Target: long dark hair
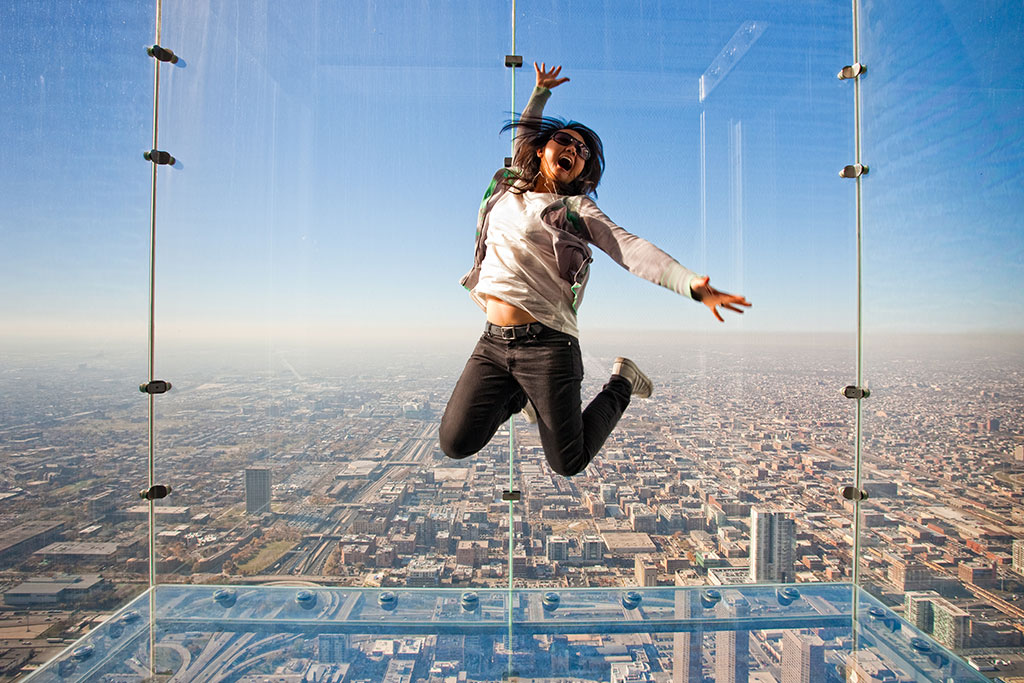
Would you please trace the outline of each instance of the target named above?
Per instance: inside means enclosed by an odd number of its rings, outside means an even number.
[[[511,175],[502,181],[512,192],[521,193],[532,190],[540,173],[540,159],[536,151],[545,147],[553,134],[560,130],[567,129],[578,133],[590,151],[590,157],[585,162],[582,172],[573,182],[559,186],[559,193],[567,195],[597,195],[596,191],[605,167],[602,143],[599,136],[590,128],[580,123],[552,117],[519,117],[504,124],[500,132],[513,131],[517,141],[517,151],[512,163]]]

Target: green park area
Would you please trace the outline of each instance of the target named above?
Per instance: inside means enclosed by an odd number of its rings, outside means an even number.
[[[280,540],[271,542],[261,548],[254,558],[245,563],[238,566],[238,573],[245,575],[259,574],[278,560],[295,546],[297,542],[286,540]]]

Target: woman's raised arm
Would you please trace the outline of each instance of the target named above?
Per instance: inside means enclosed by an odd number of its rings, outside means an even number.
[[[550,71],[546,69],[546,64],[542,62],[539,67],[534,61],[536,76],[536,87],[551,89],[569,81],[569,77],[558,78],[562,67],[560,65],[552,68]]]
[[[559,77],[561,66],[556,66],[549,70],[543,61],[539,67],[535,61],[534,66],[536,74],[536,86],[526,106],[523,110],[520,118],[540,118],[543,114],[544,107],[551,94],[551,89],[569,81],[568,77]],[[518,155],[519,151],[518,136],[517,132],[514,139],[514,154]]]

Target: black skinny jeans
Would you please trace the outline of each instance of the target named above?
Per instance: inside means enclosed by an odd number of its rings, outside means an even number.
[[[600,449],[630,402],[631,384],[622,377],[614,374],[585,410],[581,411],[581,385],[584,367],[577,338],[537,323],[531,323],[528,334],[512,339],[504,339],[485,332],[468,361],[448,403],[440,427],[440,442],[443,451],[451,458],[461,459],[477,453],[489,442],[498,429],[511,415],[521,411],[529,398],[536,410],[541,439],[549,466],[558,474],[569,476],[582,472]]]

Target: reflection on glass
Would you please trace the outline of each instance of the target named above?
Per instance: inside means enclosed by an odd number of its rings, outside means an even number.
[[[161,279],[161,371],[175,382],[175,392],[162,402],[158,425],[164,450],[156,469],[176,490],[158,507],[160,572],[163,581],[247,582],[288,578],[345,585],[469,585],[474,572],[485,566],[487,582],[507,581],[499,477],[507,456],[496,444],[479,467],[449,467],[437,447],[436,424],[461,352],[439,346],[441,321],[464,302],[456,282],[480,194],[473,170],[501,164],[507,147],[497,134],[510,85],[498,45],[508,37],[510,14],[497,5],[451,14],[415,10],[403,4],[273,6],[255,13],[245,3],[219,5],[204,13],[174,2],[164,5],[166,39],[190,65],[170,72],[162,101],[161,133],[186,168],[161,179],[161,262],[188,262],[189,269],[168,269]],[[438,320],[425,321],[419,292]],[[488,482],[485,490],[469,488],[474,476]]]
[[[848,116],[849,91],[832,83],[849,37],[846,6],[817,8],[811,15],[753,6],[710,14],[673,9],[672,20],[655,21],[639,7],[623,7],[613,18],[586,13],[549,13],[527,3],[519,6],[518,50],[527,61],[563,62],[575,78],[559,111],[594,124],[613,150],[601,202],[612,217],[734,289],[764,302],[728,335],[710,335],[705,313],[629,289],[644,284],[599,261],[591,287],[603,288],[581,316],[588,368],[606,368],[625,346],[643,355],[658,384],[658,400],[636,405],[587,475],[563,481],[546,472],[535,429],[519,427],[516,487],[524,492],[510,523],[502,499],[508,434],[502,430],[482,455],[458,464],[444,459],[436,445],[436,421],[480,322],[479,314],[454,283],[468,265],[472,223],[483,185],[508,148],[496,134],[503,120],[509,73],[492,50],[506,38],[508,14],[429,17],[447,28],[420,33],[415,16],[384,12],[298,11],[284,15],[166,7],[165,33],[190,66],[169,73],[161,131],[186,170],[163,175],[161,261],[192,264],[163,274],[161,372],[177,387],[161,404],[161,470],[176,489],[161,507],[160,571],[166,580],[247,582],[285,575],[307,581],[392,586],[487,586],[508,583],[507,534],[517,538],[511,567],[518,581],[536,585],[636,585],[748,581],[753,549],[774,569],[755,580],[809,581],[843,577],[848,569],[849,515],[833,495],[846,476],[850,423],[834,391],[848,382],[851,337],[835,308],[850,295],[825,275],[842,267],[852,216],[832,167],[845,158],[849,142],[829,129]],[[660,39],[607,46],[600,67],[573,61],[555,37],[568,16],[583,34],[598,34],[613,24],[629,36],[653,30]],[[810,293],[822,315],[786,311],[772,284],[781,270],[802,281],[828,283]],[[700,75],[726,58],[733,60],[699,100]],[[447,34],[478,35],[482,27],[494,36],[490,43],[436,43]],[[750,520],[776,512],[786,513],[753,543]],[[441,62],[426,68],[413,57],[434,53]],[[524,103],[531,79],[520,79],[517,102]],[[617,340],[597,332],[603,326],[624,330]],[[783,151],[794,158],[780,174]],[[771,247],[773,257],[747,255]]]
[[[856,625],[862,650],[851,651],[853,586],[819,584],[800,586],[750,586],[716,589],[686,588],[537,591],[476,590],[354,589],[237,586],[226,588],[196,586],[162,586],[157,589],[154,639],[159,674],[185,680],[212,680],[273,674],[320,680],[340,680],[355,676],[371,680],[412,680],[464,675],[471,681],[498,681],[516,677],[601,682],[634,681],[773,680],[844,681],[856,676],[863,679],[984,681],[983,677],[865,593],[860,595],[862,617]],[[77,643],[39,673],[35,680],[102,680],[139,673],[137,663],[148,645],[147,601],[142,598],[121,611],[83,642]]]
[[[480,320],[455,282],[467,265],[474,212],[486,179],[507,152],[498,135],[512,78],[501,65],[510,8],[488,4],[453,13],[399,3],[195,6],[166,4],[166,41],[184,61],[168,73],[162,139],[181,164],[161,176],[158,373],[176,386],[159,404],[159,479],[175,492],[159,504],[158,572],[164,581],[239,583],[301,581],[274,610],[302,629],[339,604],[315,582],[379,586],[364,607],[382,623],[416,599],[396,589],[452,587],[417,615],[457,615],[463,632],[437,648],[487,675],[529,668],[542,650],[554,669],[601,650],[607,630],[626,629],[640,611],[712,614],[731,629],[693,622],[691,630],[623,646],[640,672],[671,648],[693,674],[752,672],[758,652],[794,652],[843,670],[880,671],[897,652],[902,672],[941,677],[956,661],[906,622],[956,651],[1020,647],[1020,391],[1021,114],[1019,7],[864,3],[865,215],[868,408],[863,556],[851,559],[851,511],[834,493],[849,482],[852,421],[839,391],[852,374],[852,201],[834,171],[850,161],[850,89],[832,77],[850,53],[848,4],[619,5],[599,13],[580,3],[519,3],[519,47],[525,59],[561,63],[575,78],[563,110],[600,130],[610,158],[601,203],[612,217],[758,303],[736,334],[715,334],[696,317],[600,260],[582,325],[591,377],[626,347],[641,353],[656,379],[658,400],[635,408],[586,476],[563,481],[546,472],[535,431],[521,429],[516,515],[503,500],[506,432],[472,462],[451,464],[436,447],[436,420]],[[152,9],[136,4],[12,6],[0,23],[8,142],[0,152],[3,312],[0,371],[4,601],[33,651],[18,667],[47,656],[144,587],[144,407],[134,389],[143,375],[146,167],[151,67],[141,48],[151,34]],[[864,585],[882,601],[864,603],[856,664],[839,654],[851,633],[765,630],[759,610],[810,603],[806,592],[756,595],[728,587],[751,580],[812,583],[849,576],[851,560],[864,566]],[[86,678],[109,664],[134,670],[149,650],[136,605],[59,658],[58,674]],[[187,658],[231,641],[242,660],[261,640],[205,625],[166,647],[159,671],[202,666]],[[243,615],[261,589],[239,587],[208,595],[162,594],[166,611],[194,605]],[[622,590],[596,601],[575,596],[568,587],[673,584],[714,584],[684,600]],[[507,583],[510,561],[517,578],[543,589],[512,604],[469,591]],[[563,618],[593,608],[613,622],[570,639]],[[269,634],[273,646],[314,656],[310,644],[292,631]],[[384,673],[388,644],[358,648]],[[318,647],[348,651],[352,643],[323,631]],[[585,54],[565,36],[592,36]],[[97,654],[124,647],[129,656],[108,661]],[[613,674],[594,656],[595,677]],[[704,661],[711,648],[731,654]]]
[[[1021,67],[1020,5],[910,2],[895,6],[873,1],[862,3],[861,50],[869,71],[862,77],[864,158],[871,168],[864,182],[864,315],[865,375],[872,395],[864,401],[864,486],[870,497],[863,507],[863,586],[946,647],[970,655],[975,665],[991,672],[1006,670],[1000,648],[1021,646],[1024,611],[1017,604],[1024,592],[1020,554],[1020,476],[1024,376],[1020,253],[1024,244],[1020,207],[1024,204],[1024,150],[1019,123],[1024,107],[1024,89],[1014,73]]]
[[[143,49],[152,31],[152,2],[7,2],[0,10],[0,112],[4,139],[0,149],[0,384],[0,630],[0,674],[12,678],[41,665],[90,630],[94,621],[135,597],[147,587],[147,532],[130,513],[146,480],[146,404],[137,387],[145,378],[145,321],[147,196],[145,151],[151,122],[152,62]]]
[[[553,578],[599,584],[733,584],[751,581],[821,581],[849,576],[852,516],[835,494],[851,476],[853,417],[838,392],[853,373],[853,200],[835,174],[852,150],[852,93],[833,78],[850,50],[850,6],[832,2],[801,8],[740,3],[725,7],[621,8],[603,13],[576,13],[576,3],[564,2],[554,16],[538,3],[521,2],[519,38],[523,53],[565,65],[573,79],[547,108],[595,127],[604,140],[608,169],[600,190],[601,206],[613,220],[660,246],[725,289],[744,292],[755,306],[727,329],[705,326],[698,313],[664,296],[652,305],[649,292],[599,257],[593,266],[587,310],[579,315],[587,369],[600,382],[604,360],[635,349],[651,366],[657,394],[651,402],[634,402],[587,476],[571,481],[585,510],[566,505],[565,521],[536,504],[552,552],[559,556],[581,554],[588,533],[605,541],[601,568],[578,570],[563,562]],[[591,46],[585,59],[553,37],[566,34],[608,35],[612,23],[615,37]],[[596,331],[610,327],[629,330],[613,339]],[[803,282],[798,295],[783,294],[787,282]]]

